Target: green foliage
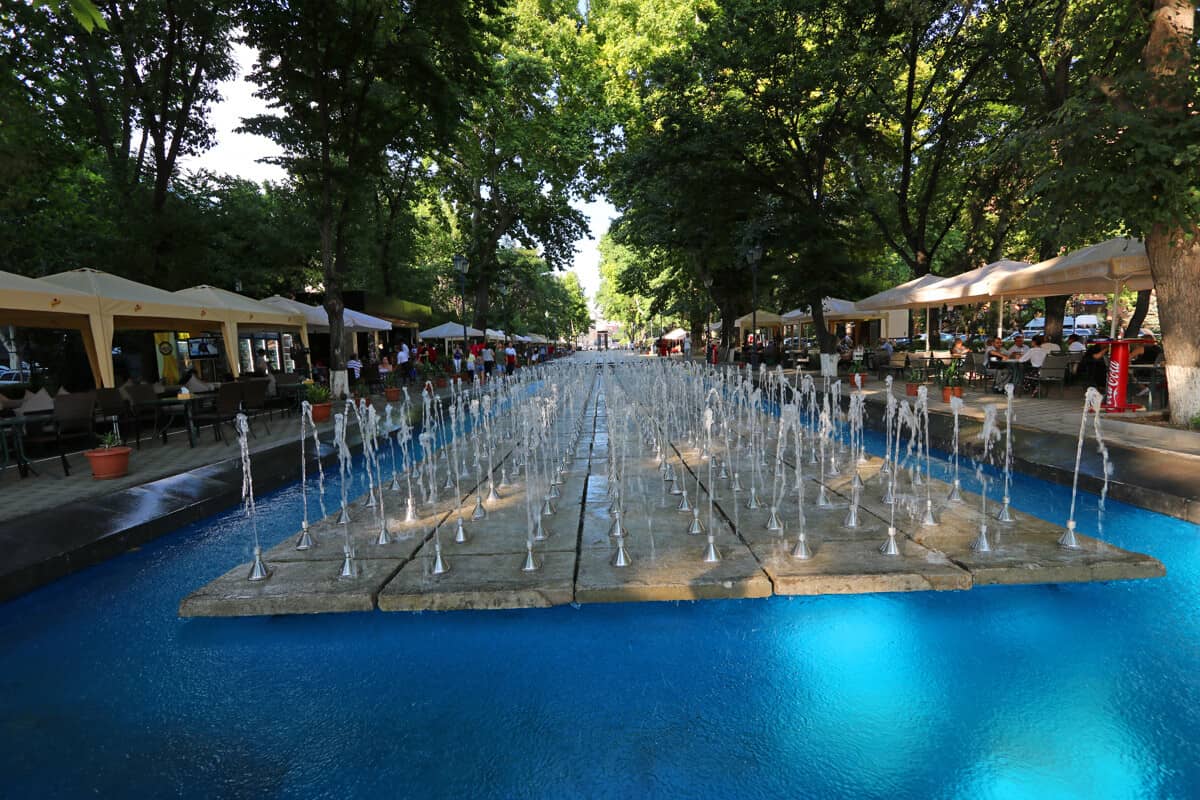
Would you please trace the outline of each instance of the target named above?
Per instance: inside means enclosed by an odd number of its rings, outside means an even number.
[[[964,359],[958,358],[952,358],[949,362],[943,365],[939,373],[939,382],[942,387],[956,387],[964,385]]]
[[[122,446],[123,442],[119,433],[115,431],[108,431],[98,437],[99,446],[103,449],[111,449],[117,447]]]
[[[330,390],[327,386],[317,383],[306,384],[305,394],[309,403],[315,405],[330,402],[331,398],[331,394]]]
[[[471,263],[467,284],[472,296],[475,327],[494,327],[492,287],[501,280],[505,266],[499,260],[504,249],[540,247],[541,257],[552,269],[565,269],[574,258],[574,242],[587,235],[586,219],[570,200],[591,195],[595,139],[604,126],[595,38],[584,24],[575,0],[515,0],[503,13],[504,35],[493,38],[490,78],[485,88],[474,96],[467,119],[438,159],[438,175],[447,196],[461,248]]]

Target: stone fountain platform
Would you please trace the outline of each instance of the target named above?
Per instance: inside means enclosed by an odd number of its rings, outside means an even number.
[[[379,526],[360,499],[351,504],[351,524],[340,527],[333,515],[311,526],[319,546],[298,552],[290,538],[263,555],[273,574],[264,582],[246,581],[251,564],[242,564],[182,600],[180,616],[235,616],[347,612],[527,608],[591,602],[627,602],[912,591],[968,590],[977,585],[1102,581],[1159,577],[1166,573],[1158,560],[1081,535],[1077,551],[1058,547],[1061,527],[1014,510],[1009,524],[988,520],[993,552],[977,553],[970,548],[980,529],[980,497],[963,491],[964,504],[944,504],[950,486],[934,480],[929,487],[939,525],[927,528],[907,513],[895,519],[900,556],[881,555],[892,507],[882,502],[878,458],[859,467],[864,480],[857,528],[844,526],[852,494],[850,474],[825,479],[828,506],[817,507],[818,481],[805,478],[805,533],[813,556],[805,561],[791,557],[799,522],[796,493],[785,491],[779,512],[784,530],[768,531],[769,508],[746,509],[747,494],[735,494],[720,480],[709,511],[708,466],[697,451],[678,447],[671,458],[706,531],[711,528],[722,560],[707,564],[702,558],[707,536],[686,533],[693,515],[676,510],[681,496],[668,494],[656,463],[647,456],[626,459],[624,485],[638,488],[637,498],[626,503],[627,548],[633,564],[618,569],[611,564],[616,549],[607,473],[608,421],[603,404],[593,401],[586,413],[590,431],[565,469],[554,514],[541,517],[547,537],[533,548],[537,571],[523,572],[529,519],[539,511],[529,506],[521,478],[502,490],[502,499],[487,502],[487,519],[471,521],[475,487],[464,487],[461,508],[468,540],[460,545],[453,541],[458,513],[453,498],[420,507],[418,523],[402,523],[402,494],[385,493],[391,544],[376,545]],[[356,547],[359,575],[341,579],[342,544],[347,534]],[[434,539],[440,542],[448,573],[432,575]]]

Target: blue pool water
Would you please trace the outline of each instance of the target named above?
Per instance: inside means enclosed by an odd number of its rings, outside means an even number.
[[[1110,584],[982,588],[966,592],[570,607],[530,611],[347,615],[299,618],[179,620],[175,612],[182,596],[249,558],[249,530],[239,512],[225,513],[174,533],[141,549],[0,606],[0,795],[13,798],[98,797],[765,798],[1179,798],[1200,796],[1200,528],[1110,501],[1103,520],[1105,539],[1161,558],[1169,571],[1165,579]],[[294,486],[260,498],[261,532],[269,545],[291,535],[300,522],[299,490]],[[1070,492],[1019,476],[1014,489],[1016,507],[1061,521]],[[1095,497],[1087,496],[1078,515],[1083,533],[1096,532]]]

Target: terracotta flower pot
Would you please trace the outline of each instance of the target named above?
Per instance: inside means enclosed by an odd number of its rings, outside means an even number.
[[[906,396],[914,397],[918,397],[918,390],[921,384],[915,383],[906,383]]]
[[[401,389],[397,387],[386,387],[384,391],[386,400],[390,402],[398,402],[401,398]]]
[[[116,447],[96,449],[84,451],[84,455],[88,458],[94,479],[101,480],[118,478],[127,475],[130,455],[133,449],[125,445]]]
[[[448,384],[446,377],[440,377],[435,379],[435,384],[437,388],[445,388]]]
[[[952,396],[963,397],[963,387],[959,386],[947,386],[942,388],[942,401],[945,403],[949,403]]]
[[[865,386],[868,380],[869,373],[863,372],[858,373],[851,373],[850,378],[850,382],[851,386]],[[855,382],[855,376],[857,376],[859,380]]]
[[[326,421],[331,417],[332,402],[327,402],[323,403],[311,404],[313,421],[317,423]]]

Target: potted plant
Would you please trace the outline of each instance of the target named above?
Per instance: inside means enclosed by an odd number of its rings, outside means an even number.
[[[311,405],[313,422],[317,423],[326,421],[330,418],[332,406],[330,389],[325,386],[314,382],[306,386],[306,398]]]
[[[862,360],[857,359],[852,361],[849,368],[850,372],[849,376],[850,380],[851,386],[861,386],[865,384],[869,375]]]
[[[98,480],[119,478],[127,474],[130,455],[133,449],[123,445],[119,433],[112,431],[99,438],[100,448],[84,451],[84,455],[88,458],[94,479]]]
[[[437,388],[443,388],[448,385],[447,374],[440,364],[431,364],[431,376]]]
[[[944,403],[949,403],[951,396],[962,397],[964,376],[963,372],[964,364],[962,359],[953,359],[941,370],[940,384],[942,388],[942,398]]]
[[[914,397],[918,396],[918,390],[923,382],[923,377],[921,371],[916,368],[909,368],[906,373],[906,396]]]
[[[401,398],[401,389],[402,377],[399,370],[394,369],[387,374],[384,391],[387,402],[398,402]]]

